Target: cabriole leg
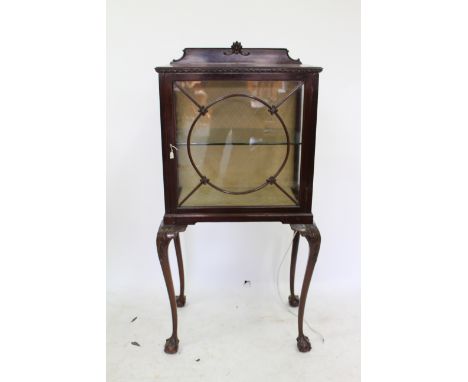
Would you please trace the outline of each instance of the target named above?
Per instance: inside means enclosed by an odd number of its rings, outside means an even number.
[[[179,235],[178,232],[174,239],[175,250],[176,254],[178,267],[180,286],[180,292],[178,296],[176,296],[176,301],[177,307],[181,307],[185,306],[186,298],[184,294],[185,281],[184,280],[184,270],[182,254]]]
[[[300,236],[295,230],[293,240],[291,256],[290,273],[290,295],[288,299],[290,307],[295,307],[299,306],[299,296],[295,295],[294,291],[295,277],[296,264],[298,248]]]
[[[168,248],[170,241],[176,237],[178,233],[184,231],[186,227],[184,226],[165,225],[161,222],[157,235],[156,242],[158,254],[168,293],[170,303],[172,318],[172,324],[173,328],[171,337],[166,340],[164,351],[170,354],[176,353],[178,349],[179,340],[177,336],[177,314],[176,301],[174,289],[168,255]]]
[[[309,246],[309,254],[304,279],[301,291],[298,316],[298,330],[299,334],[297,338],[297,345],[300,352],[307,352],[311,350],[311,345],[309,339],[303,334],[303,324],[305,305],[312,276],[318,255],[320,248],[321,238],[320,233],[315,224],[308,224],[306,225],[290,225],[293,230],[298,232],[307,239]]]

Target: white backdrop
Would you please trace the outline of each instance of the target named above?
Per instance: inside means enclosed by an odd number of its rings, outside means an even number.
[[[184,47],[228,47],[237,39],[246,47],[286,47],[293,58],[300,58],[303,63],[324,67],[320,79],[313,209],[316,222],[322,234],[322,245],[312,286],[358,288],[360,276],[360,20],[359,2],[355,0],[285,1],[240,1],[225,3],[218,1],[163,1],[108,0],[108,61],[107,206],[107,282],[109,291],[118,293],[150,290],[154,293],[165,294],[161,272],[155,249],[155,235],[164,212],[162,170],[160,146],[160,126],[157,76],[153,68],[180,57]],[[194,288],[220,288],[238,285],[247,279],[255,283],[272,283],[275,270],[292,237],[290,227],[279,223],[230,223],[216,224],[200,223],[188,228],[181,238],[186,271],[188,296]],[[298,263],[298,280],[302,279],[307,251],[305,243],[301,241]],[[289,257],[282,272],[282,281],[286,288]]]
[[[364,236],[363,381],[468,380],[464,347],[468,339],[466,293],[467,244],[465,230],[468,211],[466,168],[467,115],[463,109],[468,78],[466,50],[461,49],[466,33],[466,3],[452,1],[447,8],[427,1],[421,18],[421,1],[363,2],[363,87],[364,99],[362,164],[364,205],[362,219]],[[0,380],[13,381],[38,379],[80,381],[102,379],[103,287],[102,229],[103,169],[102,132],[104,96],[104,2],[86,0],[78,4],[50,0],[25,2],[9,2],[2,7],[0,28],[8,38],[3,46],[13,59],[3,61],[1,127],[0,152],[4,182],[0,219],[3,235],[0,241],[2,300],[12,314],[2,315],[2,338],[7,345]],[[144,306],[138,302],[124,309],[121,300],[115,300],[108,338],[112,350],[109,365],[114,377],[108,382],[297,380],[358,381],[349,371],[359,363],[359,316],[344,337],[343,326],[357,309],[348,310],[317,293],[317,284],[339,285],[341,275],[357,287],[357,242],[334,222],[340,210],[342,226],[354,230],[357,183],[357,126],[356,87],[357,10],[346,2],[238,2],[233,6],[198,1],[189,11],[190,17],[215,26],[221,41],[214,41],[207,28],[165,34],[180,45],[226,45],[226,40],[240,39],[247,45],[288,46],[297,55],[324,66],[320,103],[316,213],[325,241],[305,313],[310,323],[328,337],[325,346],[315,346],[309,354],[294,352],[296,328],[290,315],[283,320],[285,303],[276,311],[269,300],[239,305],[257,290],[245,287],[225,305],[224,324],[215,313],[223,302],[217,289],[206,289],[212,296],[202,301],[192,288],[206,285],[193,258],[185,259],[191,262],[187,308],[180,309],[181,353],[169,357],[161,349],[170,331],[167,297],[160,287],[150,290]],[[156,154],[144,142],[151,136],[157,148],[159,134],[153,133],[158,109],[146,101],[157,94],[146,61],[160,61],[159,46],[167,56],[179,56],[179,46],[165,44],[156,34],[160,24],[176,23],[180,5],[136,1],[123,3],[109,1],[109,157],[108,207],[109,290],[136,292],[161,279],[151,259],[155,254],[147,240],[157,225],[152,218],[162,205],[158,199],[160,170]],[[224,256],[215,256],[194,246],[207,226],[198,226],[184,239],[186,248],[201,257],[210,254],[216,259],[247,256],[223,243]],[[434,76],[434,56],[444,58],[444,81],[426,81]],[[240,268],[236,260],[216,264],[229,281],[227,266],[236,265],[235,271],[258,271],[257,267]],[[253,23],[282,27],[281,33],[269,30],[268,37],[254,38],[260,33]],[[258,235],[285,233],[265,223]],[[234,228],[240,237],[257,242],[246,228]],[[405,57],[405,70],[394,70],[395,59]],[[294,21],[294,29],[309,37],[287,37]],[[442,326],[444,336],[427,335]],[[347,188],[329,194],[346,180]],[[267,254],[279,261],[279,249]],[[146,364],[145,378],[135,374]],[[398,240],[389,240],[388,232],[398,234]],[[254,254],[270,262],[264,251]],[[337,264],[348,259],[345,272]],[[155,159],[154,167],[148,165],[143,159]],[[133,340],[141,341],[141,348],[130,345]],[[388,368],[388,358],[398,367]],[[32,57],[39,57],[30,71]],[[130,325],[134,313],[140,317]]]

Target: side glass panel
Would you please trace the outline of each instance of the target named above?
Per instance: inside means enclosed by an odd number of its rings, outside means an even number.
[[[221,206],[298,206],[299,175],[301,142],[302,108],[302,83],[298,81],[180,81],[174,83],[174,90],[176,113],[176,136],[174,160],[177,160],[178,176],[178,207]]]

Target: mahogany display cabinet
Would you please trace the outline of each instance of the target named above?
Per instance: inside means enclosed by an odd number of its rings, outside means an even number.
[[[303,65],[300,60],[291,58],[286,49],[245,48],[237,41],[229,48],[187,48],[180,59],[172,61],[170,65],[156,68],[159,78],[165,213],[156,238],[158,254],[168,292],[172,316],[173,331],[164,348],[166,353],[177,353],[179,341],[177,334],[177,308],[185,306],[183,263],[179,235],[187,226],[200,222],[231,222],[276,221],[290,225],[294,233],[290,271],[290,288],[289,305],[299,307],[297,347],[304,353],[312,348],[303,331],[304,310],[309,286],[319,250],[321,238],[312,216],[312,197],[319,74],[323,68]],[[309,255],[300,296],[294,294],[294,284],[296,260],[300,234],[308,240]],[[168,255],[168,244],[174,239],[180,282],[180,294],[175,295]]]

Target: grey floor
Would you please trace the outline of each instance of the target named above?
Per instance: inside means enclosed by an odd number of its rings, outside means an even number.
[[[305,327],[306,335],[310,338],[313,349],[308,353],[299,353],[296,348],[297,320],[287,309],[297,312],[279,299],[275,286],[254,284],[233,290],[188,292],[186,306],[179,309],[179,336],[180,342],[178,354],[168,355],[163,352],[164,341],[171,333],[170,310],[166,294],[147,291],[138,293],[108,293],[107,328],[107,382],[188,381],[313,381],[317,382],[326,381],[352,382],[360,380],[360,300],[359,291],[346,289],[330,291],[325,288],[311,288],[306,309],[306,318],[311,328]],[[286,301],[288,288],[285,283],[281,288],[282,300]],[[140,346],[132,345],[136,341]]]

